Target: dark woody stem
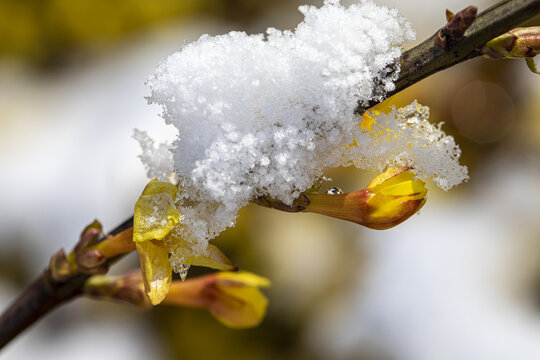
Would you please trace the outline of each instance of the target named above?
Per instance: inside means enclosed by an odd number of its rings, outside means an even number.
[[[441,31],[445,30],[446,26],[438,31],[434,35],[415,47],[404,52],[400,59],[401,70],[393,91],[388,93],[387,98],[409,87],[423,79],[433,74],[467,60],[481,55],[481,49],[489,41],[529,20],[537,15],[540,11],[540,0],[504,0],[491,7],[479,14],[462,36],[457,39],[448,38],[447,50],[441,44]],[[368,108],[376,105],[378,101],[373,101],[366,107],[359,106],[356,111],[361,114]],[[446,32],[446,36],[452,36],[452,32]],[[469,8],[462,11],[466,12]],[[451,25],[450,21],[447,25]]]
[[[279,200],[273,199],[267,196],[261,196],[254,199],[251,202],[261,206],[271,208],[282,211],[287,212],[300,212],[304,211],[310,202],[309,197],[302,193],[298,198],[294,200],[293,204],[289,205],[284,203]]]
[[[63,281],[58,281],[54,279],[50,268],[47,268],[38,279],[33,282],[12,304],[0,317],[0,350],[11,340],[43,316],[56,307],[73,299],[81,295],[83,286],[87,279],[93,275],[89,274],[77,274],[68,278]],[[116,235],[133,226],[133,217],[132,217],[111,231],[109,235]],[[105,262],[111,264],[119,259],[122,255],[109,259]]]

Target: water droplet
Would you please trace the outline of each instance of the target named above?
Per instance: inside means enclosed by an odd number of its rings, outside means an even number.
[[[173,267],[174,272],[178,273],[182,281],[184,281],[186,279],[188,271],[190,267],[190,265],[181,263],[182,262],[176,261],[171,261],[171,264]],[[180,261],[182,260],[184,259],[180,259]]]
[[[185,281],[186,277],[187,277],[188,271],[191,265],[183,264],[182,263],[180,271],[178,273],[182,281]]]
[[[181,264],[174,269],[179,275],[182,281],[183,281],[186,279],[190,265],[185,264]]]
[[[334,195],[343,194],[343,192],[340,188],[336,187],[333,187],[327,190],[327,194]]]

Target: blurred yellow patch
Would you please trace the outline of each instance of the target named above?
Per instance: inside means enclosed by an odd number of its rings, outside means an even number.
[[[217,0],[50,0],[0,0],[0,55],[19,56],[36,63],[53,63],[73,49],[82,48],[86,50],[110,50],[110,45],[115,43],[122,37],[129,36],[138,30],[183,18],[208,14],[218,18],[249,19],[268,6],[285,0],[235,1]]]

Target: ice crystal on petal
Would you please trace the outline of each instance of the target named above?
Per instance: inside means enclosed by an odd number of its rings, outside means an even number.
[[[343,165],[352,164],[358,168],[381,170],[389,165],[412,166],[419,177],[424,178],[432,177],[439,187],[446,190],[468,179],[466,167],[459,164],[459,159],[461,152],[453,137],[446,135],[441,128],[442,124],[434,125],[429,122],[429,108],[420,105],[415,101],[410,105],[400,109],[394,109],[387,114],[379,114],[368,132],[359,127],[354,128],[355,145],[347,147],[341,162],[336,157],[335,161]]]

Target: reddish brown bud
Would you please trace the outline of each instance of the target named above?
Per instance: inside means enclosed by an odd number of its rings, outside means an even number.
[[[446,11],[447,24],[436,34],[435,42],[446,50],[451,49],[457,42],[463,38],[466,31],[472,24],[476,18],[477,12],[477,8],[474,6],[469,6],[454,15],[451,11],[447,10]]]
[[[72,274],[71,267],[70,263],[63,249],[61,249],[55,254],[51,257],[49,266],[49,270],[51,274],[52,279],[58,282],[62,282],[66,281],[70,278]]]
[[[149,299],[145,294],[144,285],[141,273],[138,271],[127,275],[114,277],[112,276],[104,276],[100,275],[91,277],[85,284],[83,290],[85,295],[96,299],[117,301],[129,303],[144,308],[149,308],[152,306]]]
[[[78,251],[84,248],[98,237],[102,232],[102,226],[99,221],[95,220],[95,221],[85,227],[81,234],[80,239],[76,246],[75,245],[74,251]]]
[[[100,251],[96,249],[88,249],[80,252],[75,255],[75,261],[77,265],[81,271],[85,272],[96,269],[104,263],[106,259],[105,255]]]

